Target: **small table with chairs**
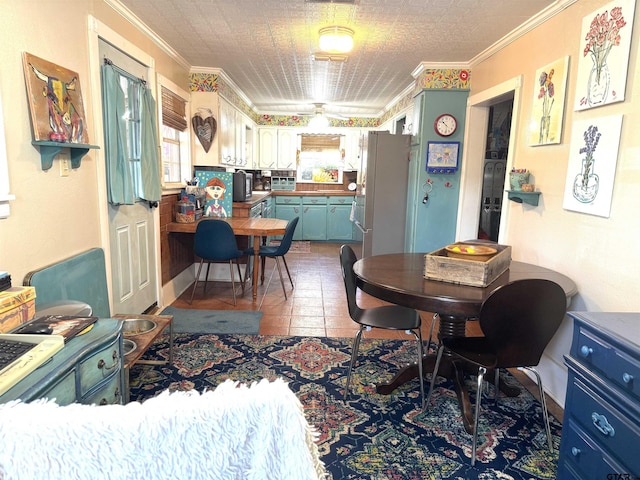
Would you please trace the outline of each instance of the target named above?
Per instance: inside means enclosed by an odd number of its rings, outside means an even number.
[[[564,292],[567,303],[578,292],[575,283],[564,275],[546,268],[522,262],[512,261],[509,269],[486,287],[475,287],[424,279],[424,253],[401,253],[366,257],[355,262],[353,269],[358,287],[365,293],[397,305],[438,314],[439,318],[439,339],[450,337],[465,337],[467,319],[479,319],[483,303],[499,288],[516,281],[528,279],[546,279],[558,284]],[[438,374],[453,379],[463,418],[465,429],[472,434],[474,430],[474,418],[468,393],[463,381],[464,370],[460,369],[461,364],[466,371],[469,365],[465,362],[459,363],[451,361],[451,356],[447,354],[439,368]],[[414,378],[419,374],[417,365],[410,365],[397,373],[390,383],[378,385],[377,392],[384,394],[389,394],[400,385]],[[423,356],[422,368],[424,372],[433,372],[436,360],[434,355]],[[472,373],[477,374],[478,370],[476,365]],[[506,386],[501,384],[500,388],[506,390]],[[517,395],[517,391],[507,393]]]
[[[285,233],[288,221],[274,218],[233,217],[219,218],[230,225],[235,235],[244,235],[253,237],[253,245],[254,251],[259,251],[262,237],[281,235]],[[168,232],[186,233],[195,233],[199,222],[210,220],[210,217],[205,217],[194,223],[181,223],[173,222],[168,224],[167,229]],[[259,257],[254,255],[253,272],[253,300],[257,300],[257,293],[259,262]]]

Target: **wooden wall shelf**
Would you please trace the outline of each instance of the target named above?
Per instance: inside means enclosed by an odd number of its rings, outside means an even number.
[[[66,143],[47,141],[32,141],[32,145],[37,146],[40,151],[42,167],[43,170],[49,170],[52,166],[54,157],[60,153],[64,148],[68,148],[70,151],[71,164],[72,168],[79,168],[81,163],[81,159],[88,153],[90,149],[95,149],[100,148],[96,145],[72,143]]]
[[[527,192],[511,190],[507,190],[509,200],[513,201],[517,203],[524,203],[529,204],[534,206],[538,206],[539,201],[539,197],[541,192],[537,191],[533,192]]]

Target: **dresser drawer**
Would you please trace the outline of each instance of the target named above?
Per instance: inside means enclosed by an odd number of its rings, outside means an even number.
[[[82,397],[97,384],[117,373],[122,369],[122,357],[120,347],[120,339],[118,339],[81,362],[79,367],[80,379],[80,396]]]
[[[570,371],[569,379],[570,383],[569,387],[572,407],[571,418],[575,420],[587,434],[591,438],[606,452],[614,458],[623,458],[627,467],[631,470],[625,473],[640,472],[640,455],[638,455],[638,438],[640,438],[640,428],[634,414],[630,412],[625,414],[591,389]]]
[[[121,376],[116,374],[103,385],[99,386],[96,390],[91,392],[80,400],[82,404],[95,404],[100,405],[115,404],[119,404],[123,403],[121,383],[120,384]]]
[[[625,349],[602,338],[600,333],[582,324],[578,324],[574,334],[571,356],[596,371],[604,378],[612,380],[626,392],[630,393],[640,399],[640,359],[637,352],[626,352]]]
[[[614,478],[613,474],[624,475],[630,474],[601,452],[596,442],[576,424],[573,417],[563,424],[561,458],[558,470],[558,480],[581,479],[589,478],[598,479]]]
[[[74,368],[65,375],[52,387],[41,395],[42,398],[55,399],[57,404],[62,405],[67,405],[76,402],[75,374],[76,372]]]

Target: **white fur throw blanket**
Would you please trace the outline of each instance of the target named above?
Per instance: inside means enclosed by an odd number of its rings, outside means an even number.
[[[213,391],[163,393],[142,403],[102,406],[74,404],[60,407],[52,401],[42,400],[26,404],[16,400],[0,406],[0,479],[10,480],[19,479],[33,480],[116,479],[120,480],[165,479],[188,480],[212,479],[229,480],[240,479],[263,480],[286,479],[297,480],[326,478],[324,467],[319,457],[314,433],[305,419],[300,402],[282,379],[270,383],[266,379],[248,386],[228,380]]]

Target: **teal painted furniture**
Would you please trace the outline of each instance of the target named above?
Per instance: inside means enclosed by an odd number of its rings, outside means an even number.
[[[24,278],[23,285],[36,287],[36,311],[44,305],[65,300],[71,300],[83,302],[89,304],[92,308],[94,316],[105,318],[110,317],[110,310],[106,275],[104,251],[100,248],[94,248],[82,253],[28,273]]]
[[[56,403],[63,405],[74,403],[106,405],[107,404],[124,404],[125,384],[122,350],[122,320],[106,318],[98,320],[89,332],[73,338],[48,362],[44,364],[15,385],[0,397],[0,403],[18,399],[26,402],[42,398],[56,399]]]

